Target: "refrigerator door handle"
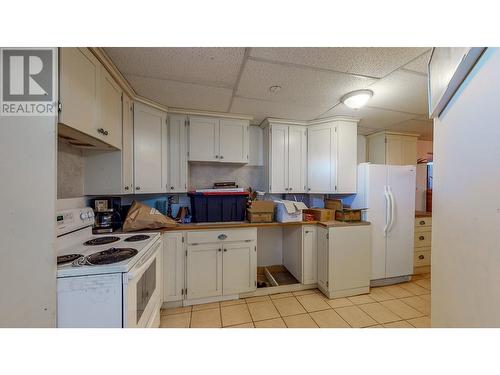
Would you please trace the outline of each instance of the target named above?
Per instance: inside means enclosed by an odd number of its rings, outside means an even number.
[[[390,203],[390,220],[387,228],[387,232],[389,232],[392,228],[394,223],[394,219],[395,203],[394,196],[391,190],[390,186],[388,186],[387,189],[388,194]]]
[[[390,214],[391,216],[392,211],[390,205],[391,207],[391,202],[390,197],[388,191],[388,186],[384,186],[384,194],[386,202],[386,213],[384,231],[384,236],[386,236],[388,231],[391,219]]]

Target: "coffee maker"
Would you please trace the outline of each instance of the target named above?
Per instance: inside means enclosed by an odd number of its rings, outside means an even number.
[[[101,198],[95,198],[90,201],[90,204],[94,211],[95,221],[93,229],[93,233],[96,234],[111,233],[121,228],[122,222],[120,213],[121,209],[121,198],[117,197],[105,197]]]

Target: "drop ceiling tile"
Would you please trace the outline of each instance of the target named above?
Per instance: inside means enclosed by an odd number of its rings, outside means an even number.
[[[241,97],[308,106],[319,108],[317,114],[325,111],[339,101],[340,97],[353,90],[365,88],[376,80],[368,78],[352,76],[343,74],[305,69],[264,62],[249,60],[245,66],[237,90],[237,95]],[[274,94],[270,92],[269,88],[274,85],[281,85],[281,90]]]
[[[422,75],[404,71],[396,71],[383,79],[373,84],[368,88],[374,91],[374,95],[370,101],[370,106],[380,108],[423,115],[427,113],[427,77]]]
[[[238,97],[234,97],[230,113],[247,114],[251,114],[254,118],[253,123],[261,123],[265,118],[269,117],[289,119],[300,120],[311,120],[318,112],[317,108],[298,105],[290,103],[285,103],[265,101]]]
[[[431,51],[430,49],[429,51],[412,61],[404,66],[403,68],[409,70],[425,74],[427,74],[427,66],[430,59]]]
[[[117,48],[105,48],[105,50],[123,74],[132,74],[146,77],[176,80],[194,83],[218,85],[228,87],[233,87],[236,81],[238,73],[244,57],[245,48],[142,48],[121,47]]]
[[[140,95],[169,107],[174,107],[192,109],[215,111],[227,111],[229,106],[232,94],[231,89],[187,83],[158,79],[146,78],[129,74],[125,76],[136,92]]]
[[[389,129],[396,131],[411,132],[420,134],[419,139],[424,140],[433,140],[433,122],[429,120],[408,120],[391,126]]]
[[[429,48],[385,48],[366,47],[362,48],[252,48],[249,55],[253,57],[288,63],[304,65],[317,68],[326,69],[381,78],[402,66],[426,51]]]
[[[356,117],[361,119],[359,125],[375,129],[383,129],[400,122],[411,119],[416,117],[416,115],[412,114],[398,112],[382,109],[368,107],[364,107],[357,110],[351,109],[342,104],[339,104],[322,115],[318,118],[324,118],[334,116],[347,116]]]

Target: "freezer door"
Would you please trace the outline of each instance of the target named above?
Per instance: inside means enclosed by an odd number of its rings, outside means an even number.
[[[392,208],[389,213],[389,225],[387,229],[386,240],[386,272],[385,278],[409,275],[413,273],[413,251],[414,229],[416,174],[416,166],[387,166],[387,187],[391,202]]]

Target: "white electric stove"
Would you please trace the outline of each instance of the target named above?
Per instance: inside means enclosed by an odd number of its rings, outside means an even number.
[[[162,245],[160,233],[145,233],[92,235],[92,229],[94,218],[92,209],[88,207],[57,212],[57,239],[56,243],[58,259],[57,274],[58,306],[58,327],[158,327],[161,303]]]

